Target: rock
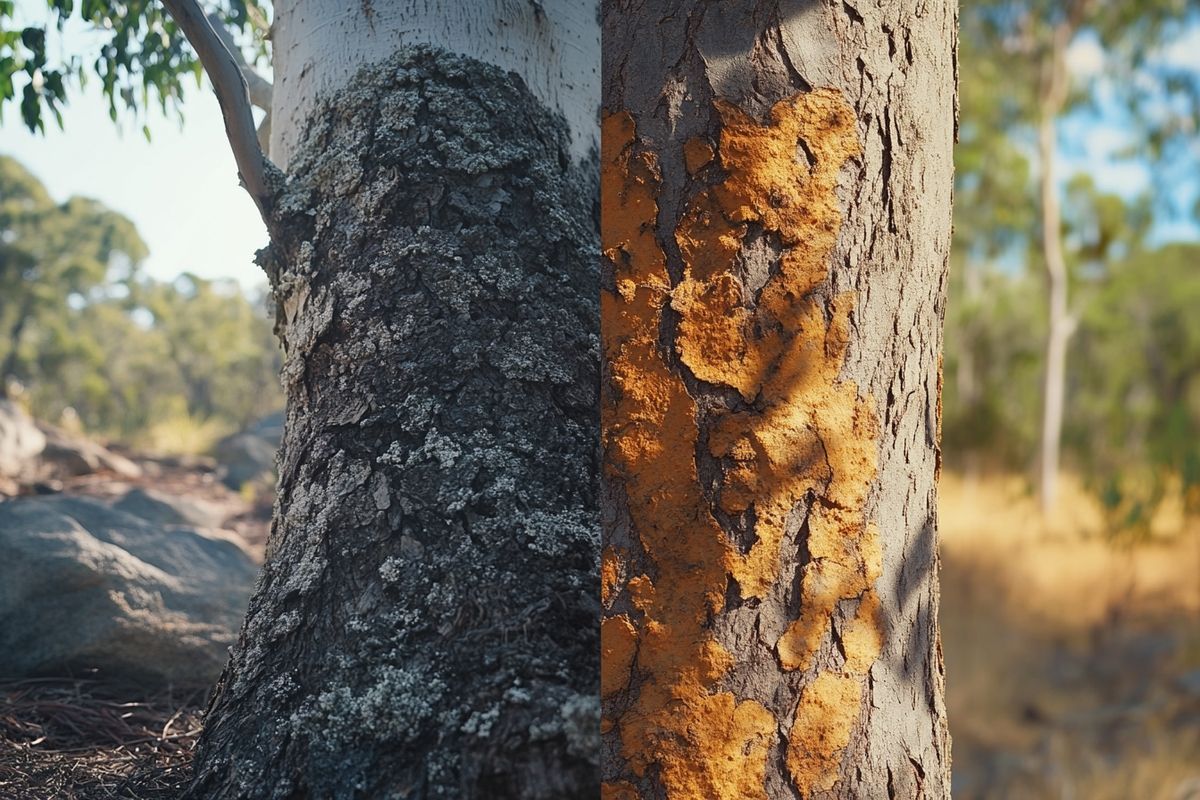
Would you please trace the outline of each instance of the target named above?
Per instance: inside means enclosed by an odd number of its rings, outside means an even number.
[[[1200,699],[1200,669],[1196,669],[1187,672],[1177,678],[1175,683],[1179,691],[1187,695]]]
[[[131,460],[87,439],[74,437],[51,426],[41,424],[40,428],[45,437],[45,447],[38,458],[40,476],[62,479],[100,472],[109,472],[123,478],[137,478],[142,476],[142,469]]]
[[[139,455],[140,460],[145,464],[149,464],[159,468],[176,469],[204,473],[214,472],[218,469],[219,465],[216,459],[210,456],[186,454],[174,454],[170,455]]]
[[[18,478],[29,472],[33,459],[43,451],[46,445],[46,440],[44,435],[25,411],[11,401],[0,399],[0,476],[11,478]]]
[[[246,483],[257,482],[273,485],[275,480],[276,455],[282,436],[284,413],[279,412],[263,418],[242,431],[219,441],[214,449],[214,454],[224,471],[222,481],[229,487],[236,490]]]
[[[227,515],[224,511],[213,504],[198,500],[168,494],[145,488],[133,488],[114,503],[113,508],[151,522],[167,525],[187,525],[203,528],[217,528],[221,527]]]
[[[245,432],[271,442],[277,447],[282,439],[285,420],[285,415],[283,411],[279,411],[261,418],[246,428]]]
[[[152,523],[91,498],[60,496],[0,500],[0,647],[0,675],[19,676],[73,672],[96,667],[109,677],[181,684],[209,684],[221,673],[243,615],[258,568],[231,534]]]

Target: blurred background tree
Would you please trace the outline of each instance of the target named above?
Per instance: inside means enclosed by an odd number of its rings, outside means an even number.
[[[156,449],[195,451],[283,405],[277,375],[280,359],[264,296],[247,296],[235,282],[206,280],[186,273],[170,281],[155,281],[138,270],[148,251],[132,222],[95,200],[77,197],[55,204],[39,180],[11,158],[0,156],[0,332],[0,385],[6,395],[18,395],[37,417]]]
[[[1182,435],[1193,430],[1197,412],[1146,370],[1157,362],[1160,374],[1178,375],[1193,354],[1174,349],[1174,340],[1157,337],[1138,320],[1158,319],[1168,299],[1188,297],[1199,279],[1196,246],[1177,242],[1161,253],[1155,227],[1180,216],[1180,198],[1193,197],[1199,81],[1196,60],[1166,57],[1172,47],[1184,47],[1196,30],[1193,7],[1185,0],[1113,3],[993,0],[963,4],[961,38],[961,128],[957,154],[956,225],[947,327],[945,411],[946,447],[952,462],[971,476],[983,466],[1025,470],[1036,480],[1044,512],[1053,510],[1059,466],[1079,474],[1113,512],[1114,527],[1137,526],[1171,485],[1190,493],[1194,440]],[[1091,124],[1122,128],[1121,157],[1153,176],[1152,192],[1102,191],[1094,175],[1112,165],[1071,163],[1063,154],[1084,150],[1078,139]],[[1155,290],[1154,264],[1174,263],[1165,293]],[[1155,410],[1123,416],[1128,402],[1138,397]],[[1200,327],[1185,316],[1177,325]]]

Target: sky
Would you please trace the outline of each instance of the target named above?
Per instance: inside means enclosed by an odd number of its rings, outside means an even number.
[[[38,177],[58,202],[76,194],[95,198],[132,219],[151,252],[144,268],[150,276],[166,280],[188,271],[209,278],[232,278],[248,289],[265,286],[265,277],[253,261],[254,252],[267,243],[267,234],[252,200],[238,184],[236,166],[226,139],[218,104],[207,83],[202,89],[189,82],[182,106],[184,123],[153,108],[146,113],[152,141],[147,143],[138,120],[124,119],[124,131],[112,122],[96,79],[81,92],[73,92],[63,112],[63,131],[49,119],[45,134],[29,132],[22,123],[15,103],[6,107],[0,129],[0,154],[13,156]],[[68,26],[62,45],[67,48],[86,43],[87,34],[75,23]],[[45,1],[26,0],[18,5],[36,21],[32,8],[39,5],[45,18]]]
[[[45,134],[31,134],[20,122],[17,107],[10,105],[0,126],[0,152],[15,157],[40,178],[58,201],[75,194],[96,198],[133,219],[151,251],[144,268],[153,278],[170,279],[187,270],[208,278],[233,278],[249,290],[266,284],[252,260],[254,251],[267,243],[267,234],[248,195],[238,185],[235,164],[226,140],[218,106],[209,88],[190,85],[182,105],[184,125],[152,108],[147,111],[152,142],[145,141],[139,121],[124,119],[124,131],[110,120],[96,80],[73,95],[63,113],[64,131],[50,123]],[[1142,165],[1112,157],[1128,138],[1115,116],[1103,113],[1066,121],[1063,126],[1063,181],[1077,170],[1091,171],[1100,189],[1132,197],[1150,188],[1150,175]],[[1072,46],[1068,61],[1073,72],[1080,77],[1097,74],[1103,67],[1103,50],[1085,35]],[[1200,67],[1200,28],[1196,28],[1165,52],[1163,58]],[[1191,220],[1161,220],[1153,233],[1157,241],[1200,239],[1200,231]],[[75,19],[64,34],[61,47],[87,49],[89,35]],[[20,0],[17,8],[34,22],[46,18],[45,0]],[[1181,197],[1184,206],[1196,198]]]
[[[1144,161],[1115,155],[1136,145],[1127,121],[1121,119],[1127,112],[1114,100],[1102,74],[1105,67],[1103,50],[1094,36],[1083,34],[1074,41],[1067,54],[1067,63],[1076,81],[1099,80],[1097,109],[1078,112],[1060,122],[1059,136],[1062,165],[1059,171],[1064,184],[1074,173],[1085,172],[1092,176],[1098,189],[1131,199],[1148,192],[1153,194],[1162,191]],[[1200,240],[1200,230],[1190,212],[1200,198],[1200,186],[1194,171],[1198,163],[1193,161],[1179,170],[1167,170],[1172,180],[1167,188],[1175,213],[1159,208],[1151,233],[1152,243]],[[1157,61],[1200,75],[1200,26],[1192,24],[1183,35],[1162,49],[1157,56]],[[1193,159],[1200,158],[1200,149],[1194,146],[1191,153]]]
[[[228,146],[215,97],[207,91],[193,91],[184,103],[185,125],[153,113],[148,123],[153,141],[147,142],[138,125],[127,124],[123,133],[113,124],[97,87],[74,97],[63,113],[65,131],[49,125],[45,134],[31,134],[20,122],[15,108],[10,108],[0,129],[0,153],[11,155],[33,172],[59,202],[74,194],[95,198],[132,219],[148,246],[150,255],[143,268],[154,278],[170,279],[185,271],[205,277],[232,277],[248,289],[266,283],[253,260],[254,251],[267,243],[267,235],[253,202],[239,185],[233,157]]]

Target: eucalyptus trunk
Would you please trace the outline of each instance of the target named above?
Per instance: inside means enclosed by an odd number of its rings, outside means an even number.
[[[515,58],[552,50],[598,61],[595,11],[578,2],[543,3],[521,10],[506,2],[445,5],[441,15],[388,3],[277,2],[272,156],[285,167],[265,203],[273,243],[259,254],[276,298],[287,408],[275,514],[263,569],[238,643],[211,702],[189,797],[204,798],[568,798],[593,796],[598,782],[598,508],[596,487],[598,418],[596,170],[587,148],[596,140],[594,90],[591,119],[555,99],[568,95],[585,108],[590,89],[557,84],[542,62],[524,69]],[[510,62],[494,54],[488,30],[503,28]]]
[[[602,567],[602,676],[605,798],[709,798],[948,798],[950,760],[938,624],[936,480],[939,468],[940,359],[950,237],[957,14],[954,2],[616,1],[605,5],[602,123]]]
[[[1047,287],[1047,332],[1043,381],[1043,404],[1040,436],[1039,497],[1042,513],[1052,512],[1056,502],[1066,385],[1067,346],[1074,327],[1068,307],[1068,273],[1064,254],[1061,212],[1056,174],[1057,154],[1057,120],[1067,99],[1068,75],[1065,59],[1066,51],[1074,32],[1074,23],[1065,20],[1055,27],[1044,67],[1040,95],[1040,114],[1038,125],[1039,189],[1042,257]]]

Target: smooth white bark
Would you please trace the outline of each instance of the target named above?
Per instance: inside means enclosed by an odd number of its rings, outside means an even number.
[[[273,25],[274,93],[270,153],[284,171],[300,137],[300,131],[318,99],[345,87],[362,66],[385,59],[403,45],[430,44],[518,73],[539,100],[565,117],[571,129],[573,152],[583,158],[598,142],[600,47],[596,0],[464,0],[455,4],[437,0],[363,0],[357,3],[340,0],[279,0]]]
[[[1063,248],[1062,219],[1055,172],[1057,159],[1056,123],[1067,99],[1069,77],[1065,61],[1066,52],[1087,2],[1075,4],[1071,18],[1056,26],[1041,88],[1038,145],[1040,168],[1039,182],[1042,230],[1042,247],[1048,297],[1048,329],[1046,342],[1039,472],[1041,510],[1048,515],[1055,507],[1065,400],[1067,346],[1073,327],[1068,308],[1068,274]]]

